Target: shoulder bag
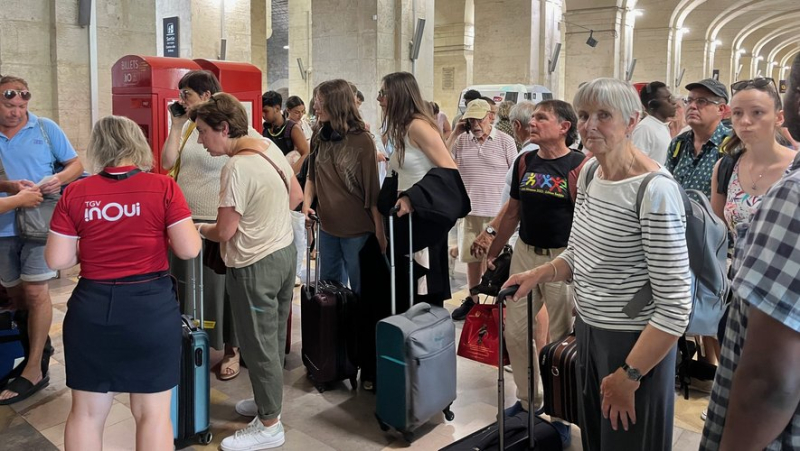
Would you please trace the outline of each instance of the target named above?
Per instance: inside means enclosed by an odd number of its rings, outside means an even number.
[[[52,194],[44,195],[43,201],[37,207],[25,208],[21,207],[16,209],[16,223],[18,236],[25,240],[42,241],[46,241],[49,230],[50,222],[56,205],[61,197],[61,193],[54,193]],[[49,136],[44,128],[40,120],[38,123],[42,134],[51,152],[53,159],[53,164],[57,162]]]

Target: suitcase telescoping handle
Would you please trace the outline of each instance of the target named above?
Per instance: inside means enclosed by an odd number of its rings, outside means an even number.
[[[500,291],[496,299],[498,306],[499,355],[498,368],[498,420],[499,450],[505,450],[504,393],[504,368],[503,361],[504,331],[503,327],[504,321],[503,309],[505,302],[508,297],[513,297],[519,289],[519,285],[512,285]],[[535,449],[534,424],[534,417],[532,401],[534,395],[533,386],[533,333],[531,325],[533,316],[532,314],[533,306],[532,292],[529,292],[527,298],[527,343],[528,365],[527,371],[528,377],[528,397],[529,401],[528,412],[528,449]]]
[[[306,264],[306,290],[310,298],[311,276],[311,262],[312,240],[316,247],[317,255],[315,265],[315,277],[314,281],[318,282],[320,278],[320,272],[321,264],[320,266],[319,237],[320,222],[319,218],[315,213],[308,216],[313,222],[312,226],[309,227],[312,237],[308,237],[307,241]]]
[[[204,300],[203,267],[203,256],[204,238],[201,237],[201,244],[198,256],[190,261],[191,272],[190,276],[192,307],[192,312],[193,316],[199,323],[197,326],[201,329],[205,329],[204,316]],[[198,313],[198,302],[199,304],[199,316]]]
[[[395,206],[390,210],[389,219],[389,232],[390,258],[391,303],[391,314],[396,315],[396,290],[395,253],[394,224],[394,219],[400,207]],[[414,292],[413,261],[413,243],[412,238],[413,234],[412,223],[412,214],[408,213],[409,229],[409,307],[413,306]]]

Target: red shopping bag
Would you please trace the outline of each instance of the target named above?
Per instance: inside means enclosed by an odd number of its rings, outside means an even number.
[[[495,304],[475,304],[466,318],[460,338],[457,354],[468,359],[494,366],[498,364],[498,353],[500,352],[498,322],[499,306]],[[506,349],[503,347],[503,365],[509,365],[509,359]]]

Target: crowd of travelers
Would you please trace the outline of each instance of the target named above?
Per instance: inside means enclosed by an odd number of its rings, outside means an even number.
[[[358,321],[360,347],[375,351],[375,322],[390,315],[384,302],[392,296],[382,268],[388,246],[387,216],[433,211],[457,221],[458,246],[448,245],[448,229],[427,226],[415,233],[414,284],[397,284],[395,295],[400,313],[419,301],[441,306],[451,297],[451,256],[466,264],[467,288],[475,287],[507,244],[513,247],[507,286],[520,285],[505,311],[506,344],[518,400],[506,413],[541,412],[543,395],[540,381],[527,391],[527,338],[530,327],[537,348],[575,334],[582,402],[578,407],[583,450],[669,450],[673,442],[677,346],[692,317],[698,268],[691,266],[685,195],[709,207],[729,231],[729,305],[714,334],[693,338],[716,370],[701,443],[701,450],[800,449],[800,442],[800,178],[797,153],[800,136],[800,56],[795,60],[785,98],[772,79],[742,80],[729,87],[712,77],[686,85],[686,97],[678,100],[663,82],[651,82],[639,90],[619,79],[599,78],[582,84],[572,100],[497,102],[474,90],[464,93],[465,108],[451,123],[438,104],[424,100],[414,76],[403,71],[383,76],[376,100],[381,108],[380,130],[371,130],[358,110],[365,97],[351,82],[339,79],[320,82],[308,103],[270,90],[262,96],[263,133],[256,132],[243,105],[207,70],[188,71],[177,86],[183,113],[172,115],[170,131],[159,152],[162,176],[154,167],[154,156],[139,126],[127,117],[107,116],[94,125],[83,164],[57,124],[27,110],[34,93],[22,77],[0,77],[0,191],[0,281],[17,309],[28,310],[29,355],[21,374],[1,389],[0,406],[22,401],[48,385],[52,310],[47,283],[57,272],[80,264],[80,279],[70,298],[62,332],[67,384],[73,394],[65,431],[66,450],[101,450],[104,425],[116,393],[129,393],[138,449],[173,449],[170,401],[181,371],[181,313],[189,313],[189,270],[201,251],[205,325],[212,347],[224,353],[215,375],[225,382],[238,376],[245,361],[254,397],[237,400],[236,413],[254,418],[248,426],[222,441],[222,450],[254,450],[282,446],[286,437],[281,421],[287,321],[296,287],[306,282],[306,265],[319,265],[322,279],[346,284],[368,306]],[[377,391],[375,355],[361,361],[361,389]],[[29,236],[29,211],[52,216],[44,237]],[[461,322],[481,300],[471,293],[451,315]],[[565,447],[570,445],[571,424],[552,417]],[[648,298],[636,312],[627,308],[646,286]],[[393,261],[401,275],[413,270],[407,258]],[[319,259],[305,257],[308,247],[320,248]]]

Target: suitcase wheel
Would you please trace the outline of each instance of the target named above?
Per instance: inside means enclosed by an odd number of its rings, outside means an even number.
[[[451,409],[450,410],[450,406],[447,407],[447,408],[443,410],[444,416],[447,421],[453,421],[455,416]]]
[[[404,431],[403,430],[402,435],[405,441],[409,444],[411,444],[414,440],[414,433],[410,431]]]
[[[381,420],[380,419],[376,413],[376,418],[379,424],[380,429],[385,432],[390,430],[390,426]]]
[[[207,445],[211,443],[213,438],[213,434],[209,431],[207,431],[200,434],[199,433],[198,439],[199,443],[203,445]]]

